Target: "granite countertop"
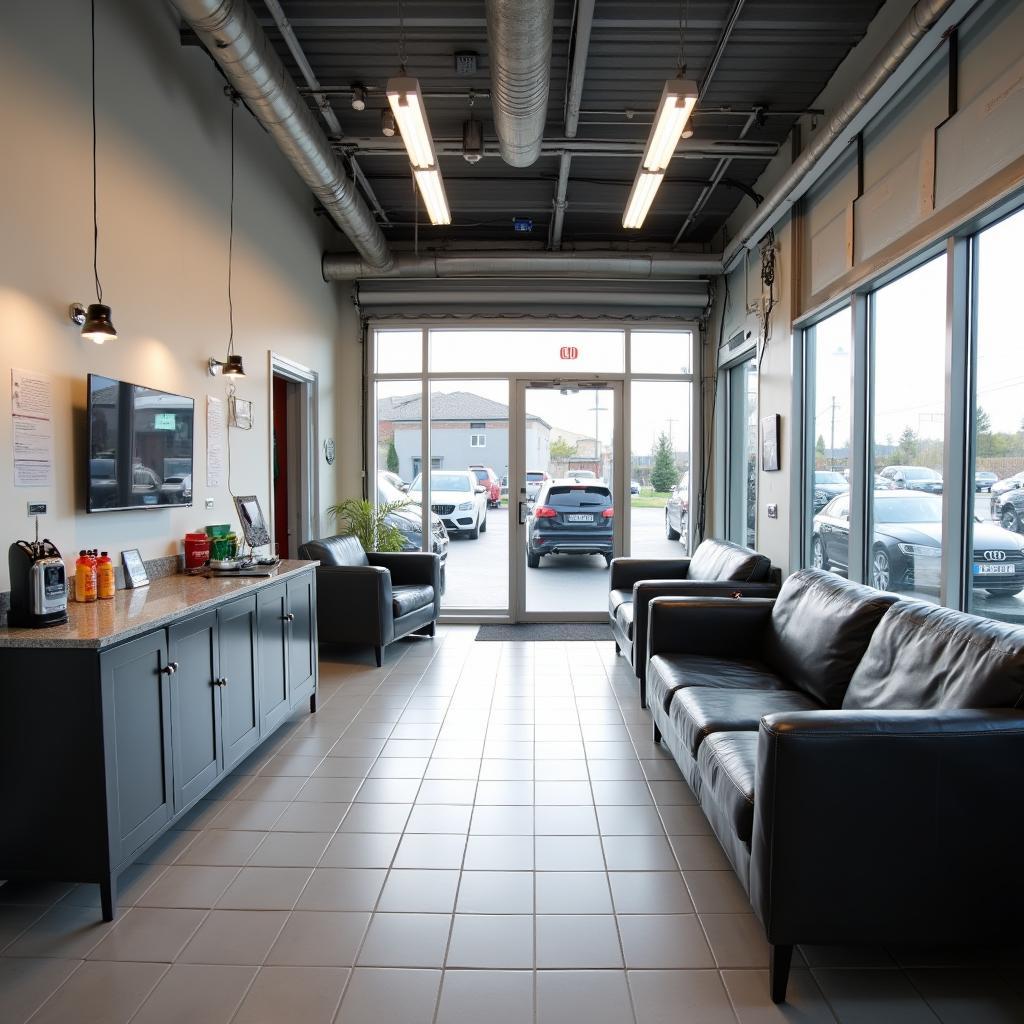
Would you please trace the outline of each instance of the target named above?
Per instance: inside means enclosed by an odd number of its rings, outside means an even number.
[[[230,598],[254,591],[307,570],[320,564],[314,561],[282,560],[269,577],[214,577],[175,575],[153,580],[148,587],[118,591],[113,599],[81,604],[70,601],[68,605],[69,622],[62,625],[36,629],[0,626],[0,647],[57,648],[105,648],[193,613],[212,607]]]

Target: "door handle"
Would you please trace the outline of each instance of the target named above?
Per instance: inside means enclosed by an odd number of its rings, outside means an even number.
[[[529,518],[529,501],[519,501],[518,505],[519,507],[519,524],[526,524]]]
[[[226,678],[221,677],[212,681],[212,685],[220,687],[226,686],[227,682]]]
[[[282,616],[281,615],[281,620],[287,622],[293,622],[295,618],[294,613],[289,612]]]
[[[160,669],[160,672],[169,676],[173,675],[179,667],[177,662],[173,661]]]

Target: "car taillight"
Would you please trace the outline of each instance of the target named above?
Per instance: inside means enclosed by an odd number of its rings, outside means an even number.
[[[614,515],[614,507],[610,507],[602,510],[602,517],[607,519],[608,518],[612,518]]]
[[[535,508],[533,513],[535,518],[554,518],[557,514],[553,508],[547,506],[539,506]]]

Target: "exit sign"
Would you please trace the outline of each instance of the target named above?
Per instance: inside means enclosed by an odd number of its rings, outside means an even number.
[[[562,346],[560,349],[560,358],[563,360],[576,360],[580,354],[577,346]]]

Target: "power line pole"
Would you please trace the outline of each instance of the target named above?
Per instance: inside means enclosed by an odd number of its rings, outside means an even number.
[[[835,396],[832,396],[831,409],[831,433],[830,456],[830,469],[835,471],[835,424],[837,403]]]

